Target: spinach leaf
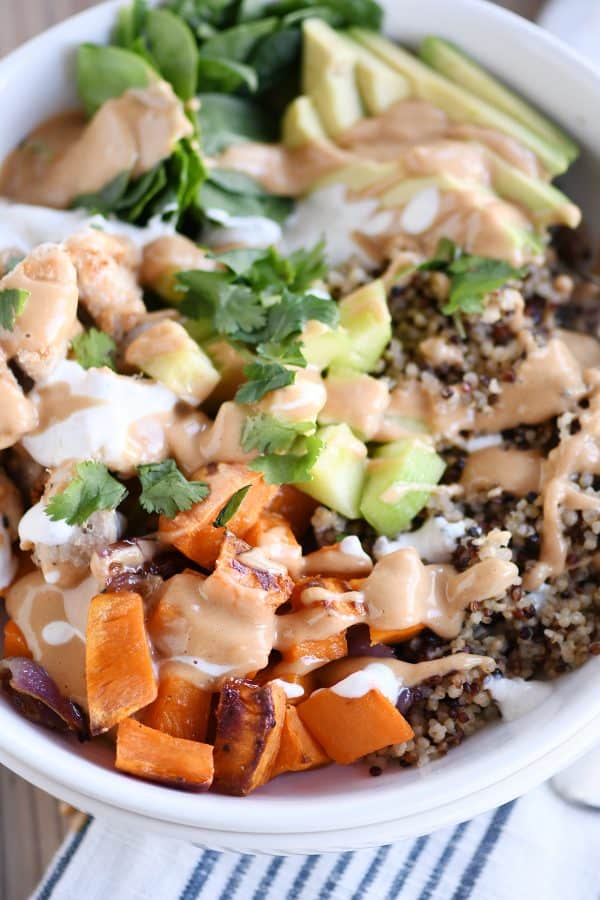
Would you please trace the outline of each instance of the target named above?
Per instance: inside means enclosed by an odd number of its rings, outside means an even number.
[[[284,16],[297,12],[305,12],[311,16],[322,16],[322,10],[328,10],[328,20],[337,26],[358,26],[375,30],[379,30],[382,23],[382,9],[374,0],[316,0],[280,0],[269,6],[269,15]]]
[[[168,0],[165,6],[184,20],[200,39],[204,39],[222,29],[236,23],[236,10],[239,0]]]
[[[84,44],[79,47],[76,64],[76,80],[78,93],[88,116],[93,116],[102,104],[111,98],[120,96],[130,88],[143,88],[149,84],[151,72],[147,63],[136,54],[119,47],[101,46],[90,44]]]
[[[198,49],[192,32],[182,19],[166,9],[152,9],[148,13],[143,32],[150,53],[160,73],[172,86],[176,94],[186,101],[195,95],[197,85]]]
[[[244,86],[251,93],[255,92],[258,86],[258,78],[254,69],[247,65],[230,60],[199,55],[198,62],[198,83],[202,91],[222,93],[233,93]]]
[[[251,64],[254,68],[259,86],[261,91],[266,91],[292,75],[300,56],[302,39],[300,28],[283,28],[266,37],[257,47],[251,58]]]
[[[200,189],[198,203],[208,218],[219,220],[219,215],[210,215],[213,210],[233,216],[259,216],[269,218],[281,223],[287,218],[293,206],[290,199],[269,194],[256,181],[240,173],[223,170],[212,170],[209,176]],[[230,181],[226,175],[232,176]]]
[[[222,31],[204,42],[201,47],[201,55],[231,60],[243,63],[247,61],[261,39],[275,31],[278,25],[278,21],[274,16],[252,22],[245,23]]]
[[[276,139],[276,124],[271,115],[257,104],[247,99],[215,93],[202,93],[199,95],[200,105],[198,117],[203,149],[208,156],[216,155],[232,144],[247,141],[267,141]]]
[[[130,6],[122,7],[118,10],[117,17],[117,23],[111,35],[111,43],[124,48],[130,49],[137,39],[143,28],[146,20],[147,12],[147,4],[146,0],[133,0]]]

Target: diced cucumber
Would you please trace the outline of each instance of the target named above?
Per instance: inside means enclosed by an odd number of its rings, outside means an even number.
[[[503,111],[494,107],[484,100],[438,73],[407,51],[374,32],[359,28],[351,28],[347,34],[405,77],[411,82],[412,93],[421,99],[426,100],[444,110],[451,120],[460,123],[471,123],[498,130],[515,138],[534,152],[551,176],[561,174],[569,167],[570,157],[560,148]]]
[[[169,320],[157,323],[141,333],[126,347],[125,360],[130,365],[137,366],[140,370],[167,387],[183,401],[196,405],[204,401],[218,384],[220,377],[208,356],[188,334],[180,323]]]
[[[298,488],[329,508],[352,520],[359,516],[359,506],[363,488],[367,453],[365,445],[355,437],[346,423],[318,429],[317,436],[323,441],[323,448],[312,470],[312,480],[297,484]]]
[[[442,75],[459,85],[492,106],[510,116],[551,144],[564,154],[571,163],[578,157],[579,149],[575,142],[561,129],[503,84],[451,42],[435,36],[431,36],[424,39],[420,47],[420,58]]]
[[[321,371],[329,367],[334,358],[344,358],[349,351],[350,341],[347,331],[341,327],[333,328],[321,322],[311,319],[306,325],[301,336],[302,346],[302,353],[308,364],[316,367]]]
[[[343,299],[339,304],[340,324],[347,331],[349,338],[349,347],[346,354],[333,360],[335,364],[365,372],[373,371],[391,338],[391,317],[387,303],[385,287],[382,280],[379,279],[369,283]]]
[[[419,438],[410,438],[378,449],[376,457],[368,462],[365,485],[360,505],[360,513],[378,533],[391,537],[408,528],[412,520],[427,502],[429,495],[427,490],[412,490],[411,485],[435,485],[443,474],[445,464],[430,444]]]

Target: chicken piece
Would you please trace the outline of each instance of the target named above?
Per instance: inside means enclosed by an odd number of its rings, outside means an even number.
[[[76,327],[78,294],[76,272],[70,258],[58,245],[42,244],[36,248],[0,280],[0,291],[11,289],[26,290],[28,294],[24,310],[17,316],[13,330],[0,328],[0,346],[5,352],[7,359],[16,358],[22,369],[34,380],[47,377],[66,356],[69,343]]]
[[[38,425],[38,413],[33,403],[27,398],[7,364],[6,360],[0,350],[0,450],[10,447],[14,444],[25,434],[33,430]]]
[[[4,589],[12,582],[17,570],[17,560],[14,554],[12,545],[17,537],[18,524],[23,512],[22,500],[18,490],[1,468],[0,470],[0,589]]]
[[[52,497],[63,490],[75,475],[74,463],[70,462],[62,465],[52,472],[40,501],[29,509],[20,521],[18,529],[21,550],[32,551],[32,559],[41,570],[47,582],[62,588],[74,587],[89,573],[90,562],[94,553],[119,539],[123,530],[124,518],[114,510],[104,510],[93,513],[82,526],[70,525],[64,521],[53,521],[46,515],[46,506]]]
[[[66,242],[65,247],[76,268],[81,302],[99,328],[118,340],[128,331],[138,324],[146,312],[141,289],[137,282],[137,269],[140,261],[139,252],[133,243],[124,237],[108,234],[98,230],[89,230],[73,236]]]

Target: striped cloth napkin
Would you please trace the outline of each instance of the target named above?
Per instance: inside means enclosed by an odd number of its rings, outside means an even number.
[[[600,812],[567,804],[546,784],[523,797],[467,822],[420,837],[371,850],[322,855],[270,857],[198,849],[193,845],[142,832],[133,832],[129,826],[90,820],[60,848],[33,900],[211,900],[396,900],[520,900],[525,897],[551,900],[597,900],[600,847]]]
[[[531,897],[549,900],[599,900],[600,812],[566,803],[546,784],[522,798],[453,828],[371,850],[322,855],[266,857],[211,850],[141,832],[132,832],[131,827],[90,819],[61,846],[32,900],[194,900],[394,900],[519,900]],[[548,0],[540,22],[598,62],[600,58],[600,0]]]

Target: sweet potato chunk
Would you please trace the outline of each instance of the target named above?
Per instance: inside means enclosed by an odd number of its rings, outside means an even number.
[[[309,657],[315,663],[321,665],[347,656],[347,644],[344,632],[332,635],[322,640],[307,640],[294,645],[287,650],[283,652],[283,659],[285,663],[295,662],[301,659]]]
[[[120,723],[118,728],[115,766],[121,771],[142,778],[190,790],[204,790],[210,787],[213,777],[212,745],[175,737],[147,726],[131,718],[127,718]]]
[[[315,692],[296,708],[301,719],[311,734],[322,746],[329,757],[341,764],[350,764],[369,753],[374,752],[390,745],[407,741],[414,736],[413,729],[387,698],[377,690],[371,690],[361,696],[354,698],[344,697],[327,688]]]
[[[291,485],[281,485],[273,497],[268,507],[268,511],[281,516],[287,520],[297,539],[301,539],[310,526],[311,518],[318,504],[314,499],[303,493]]]
[[[227,524],[228,530],[243,538],[272,498],[277,488],[265,483],[260,473],[252,471],[242,464],[210,463],[195,472],[192,479],[208,482],[210,492],[207,498],[171,519],[161,516],[159,524],[159,535],[162,540],[173,545],[185,555],[205,568],[211,569],[218,556],[225,532],[225,527],[216,528],[213,523],[232,496],[245,485],[252,485],[239,507]]]
[[[293,670],[293,666],[288,666],[286,663],[278,662],[258,672],[253,680],[260,684],[266,684],[271,681],[276,680],[283,681],[302,689],[302,694],[298,689],[298,697],[293,697],[287,696],[287,704],[295,705],[305,699],[319,686],[316,672],[312,671],[306,672],[297,672]]]
[[[175,737],[193,741],[203,741],[206,735],[211,706],[212,693],[199,687],[184,677],[167,672],[160,677],[157,698],[142,714],[143,721],[147,726]]]
[[[265,510],[258,518],[254,524],[245,535],[245,540],[253,546],[261,548],[268,559],[286,566],[292,577],[299,577],[303,564],[302,549],[286,519],[279,515]]]
[[[155,700],[158,692],[144,622],[144,609],[141,595],[129,592],[116,592],[97,595],[92,599],[88,615],[86,638],[86,678],[91,734],[96,735],[104,732]]]
[[[235,795],[246,795],[269,780],[274,762],[279,750],[286,709],[286,696],[282,686],[271,684],[261,687],[246,680],[231,680],[223,686],[217,711],[217,724],[214,749],[215,785],[222,792]]]
[[[327,764],[331,761],[322,748],[314,739],[301,720],[295,707],[288,704],[281,736],[280,746],[271,775],[271,779],[286,772],[302,771],[319,767]]]
[[[11,657],[32,658],[32,654],[28,646],[25,638],[19,626],[13,620],[9,620],[4,624],[3,637],[3,656],[8,658]]]

